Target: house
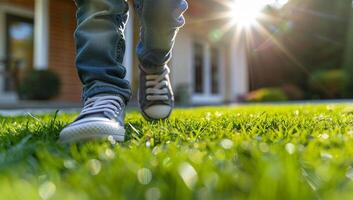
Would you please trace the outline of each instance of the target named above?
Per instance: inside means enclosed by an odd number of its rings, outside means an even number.
[[[22,77],[30,69],[49,69],[54,71],[60,76],[62,83],[61,95],[55,100],[67,102],[79,102],[81,98],[81,87],[74,64],[75,54],[73,34],[76,25],[75,16],[75,5],[72,0],[0,0],[0,62],[0,86],[0,102],[17,101],[18,99],[11,75],[6,71],[14,65],[18,69],[17,76]],[[172,72],[172,85],[177,88],[183,85],[191,92],[191,99],[193,104],[215,104],[235,101],[237,97],[248,92],[249,88],[246,48],[245,43],[232,26],[223,38],[222,29],[226,20],[212,20],[211,17],[223,12],[225,8],[210,0],[189,0],[190,8],[186,14],[187,24],[179,33],[170,64]],[[132,83],[135,94],[137,90],[137,61],[134,50],[138,40],[138,18],[131,14],[126,30],[126,41],[127,49],[124,63],[128,71],[127,77]]]

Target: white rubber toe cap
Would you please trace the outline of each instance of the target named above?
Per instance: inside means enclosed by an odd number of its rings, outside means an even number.
[[[144,112],[149,118],[157,120],[159,119],[163,119],[167,118],[170,114],[172,109],[172,107],[167,105],[154,105],[156,106],[152,106],[144,110]]]

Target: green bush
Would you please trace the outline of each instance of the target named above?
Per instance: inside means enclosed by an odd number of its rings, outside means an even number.
[[[309,84],[312,93],[320,98],[339,98],[343,97],[343,95],[346,83],[347,83],[348,79],[347,75],[345,74],[343,70],[327,70],[323,71],[319,71],[313,74],[310,79]]]
[[[256,90],[249,93],[246,97],[246,101],[251,102],[269,102],[284,101],[288,100],[288,98],[284,92],[281,89],[277,88],[261,88],[263,89]]]
[[[189,105],[191,102],[191,98],[190,85],[186,83],[182,83],[184,84],[179,84],[176,88],[175,93],[175,97],[176,103],[180,105],[185,106]]]
[[[21,83],[19,89],[19,95],[21,99],[34,100],[47,100],[51,99],[55,97],[59,94],[61,82],[57,74],[49,70],[34,70],[29,73],[24,79]]]
[[[300,89],[297,85],[291,84],[285,84],[281,86],[281,90],[285,93],[289,100],[300,100],[304,99],[304,93],[301,88]]]

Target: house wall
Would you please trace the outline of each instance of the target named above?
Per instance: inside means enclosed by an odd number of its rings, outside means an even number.
[[[231,83],[234,79],[229,79],[228,73],[232,70],[229,66],[231,63],[229,59],[230,57],[230,49],[225,45],[221,43],[214,44],[206,38],[199,37],[189,25],[180,31],[177,37],[173,52],[173,57],[170,64],[172,73],[171,74],[171,78],[173,87],[176,88],[181,85],[188,85],[192,96],[191,100],[193,104],[216,104],[228,101],[228,96],[231,96]],[[193,46],[195,42],[204,45],[204,81],[207,83],[204,85],[205,93],[203,94],[193,94],[194,82],[194,53]],[[211,85],[209,84],[211,80],[211,69],[206,67],[206,65],[210,65],[211,54],[210,49],[212,47],[218,49],[220,54],[219,57],[218,64],[220,76],[219,75],[220,93],[216,95],[211,94]]]
[[[76,8],[74,2],[71,0],[50,0],[49,11],[50,9],[49,16],[50,20],[49,21],[49,50],[50,48],[49,57],[49,69],[50,69],[58,73],[61,78],[62,84],[61,93],[57,100],[73,102],[79,102],[81,99],[81,84],[77,75],[75,64],[75,49],[74,32],[76,25],[75,13]]]
[[[34,0],[1,0],[0,3],[5,4],[6,4],[22,8],[27,8],[25,9],[33,10],[34,8]]]
[[[225,74],[224,79],[225,80],[224,89],[225,93],[224,94],[224,101],[227,102],[233,102],[234,100],[234,98],[232,92],[233,84],[232,82],[233,78],[230,76],[228,75],[231,73],[232,69],[231,62],[231,58],[232,56],[230,52],[230,46],[226,46],[225,49],[225,53],[224,58],[225,56],[224,65],[224,70]]]
[[[58,100],[70,102],[79,102],[81,98],[81,85],[78,78],[74,63],[75,57],[74,39],[73,36],[76,24],[75,15],[75,5],[72,0],[50,0],[49,7],[49,64],[48,68],[58,73],[62,82],[62,87],[61,92],[57,99]],[[1,14],[3,12],[14,14],[20,16],[34,17],[34,0],[1,0],[0,3],[0,25],[5,23],[4,18]],[[0,59],[5,56],[5,33],[0,31]],[[2,98],[5,96],[2,93]],[[0,84],[2,83],[0,78]]]
[[[72,0],[50,0],[49,9],[49,69],[58,73],[62,81],[62,87],[61,94],[56,100],[72,102],[81,102],[81,84],[77,75],[75,64],[75,43],[73,35],[76,26],[75,13],[76,8]],[[203,42],[208,48],[211,44],[207,28],[212,28],[212,25],[205,26],[205,24],[197,21],[198,17],[203,19],[201,10],[197,5],[204,5],[195,2],[190,4],[190,9],[187,15],[188,23],[179,33],[177,37],[172,59],[170,63],[172,73],[171,78],[174,88],[186,83],[193,89],[193,47],[194,41]],[[236,58],[234,54],[239,54],[238,50],[231,50],[231,45],[227,42],[223,42],[211,45],[219,47],[222,53],[222,59],[220,60],[221,74],[222,94],[214,99],[214,102],[234,101],[234,95],[239,93],[239,87],[234,87],[247,81],[238,81],[234,80],[235,74],[238,73],[238,65],[242,65],[244,60]],[[25,8],[33,13],[34,7],[34,0],[11,0],[11,4],[21,8]],[[136,93],[137,89],[138,73],[138,59],[134,56],[132,72],[131,76],[133,92]],[[136,17],[132,19],[134,28],[133,46],[135,47],[138,41],[139,29],[139,19]],[[203,95],[199,97],[207,103],[207,100]],[[246,68],[241,68],[241,72],[245,74]],[[246,90],[247,85],[242,85],[242,90]],[[10,2],[9,0],[0,0],[6,2]],[[242,54],[241,58],[245,57]]]
[[[192,84],[192,73],[191,73],[193,68],[192,63],[193,57],[192,46],[193,42],[192,41],[192,37],[188,33],[184,31],[180,31],[179,35],[177,36],[175,45],[173,53],[173,57],[171,61],[171,72],[172,70],[171,77],[172,83],[174,88],[178,87],[181,84],[187,84],[191,86],[189,87],[192,87],[191,82]]]

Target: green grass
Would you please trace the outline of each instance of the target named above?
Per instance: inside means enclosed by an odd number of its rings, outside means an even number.
[[[57,142],[58,134],[62,128],[76,116],[64,114],[41,116],[36,119],[29,116],[12,118],[0,117],[0,199],[145,199],[149,200],[166,199],[182,200],[187,199],[322,199],[353,199],[353,107],[347,105],[325,106],[310,106],[295,105],[291,106],[256,106],[205,108],[182,110],[177,110],[169,121],[154,123],[145,122],[137,112],[127,113],[127,141],[121,145],[110,141],[91,142],[72,145],[62,145]]]

